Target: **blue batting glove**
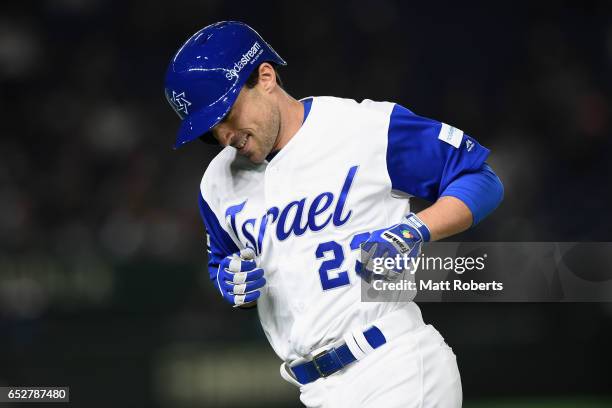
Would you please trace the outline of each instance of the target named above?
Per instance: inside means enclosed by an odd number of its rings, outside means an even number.
[[[384,258],[390,258],[397,259],[398,254],[401,259],[408,258],[416,258],[421,252],[422,243],[430,241],[430,232],[426,225],[412,212],[405,217],[404,222],[390,227],[374,231],[370,236],[361,246],[361,260],[357,262],[357,273],[369,283],[373,279],[395,280],[410,268],[403,268],[403,263],[384,264]]]
[[[224,299],[235,307],[251,303],[257,300],[261,294],[260,290],[265,284],[264,272],[262,268],[258,268],[255,259],[255,254],[252,249],[248,248],[236,253],[232,254],[221,261],[217,271],[216,281],[217,287]]]

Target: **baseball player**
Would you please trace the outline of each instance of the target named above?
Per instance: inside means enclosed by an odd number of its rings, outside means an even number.
[[[200,186],[199,205],[207,232],[209,278],[222,297],[234,307],[256,307],[264,331],[275,352],[282,360],[281,377],[300,388],[300,399],[307,407],[459,407],[462,401],[461,381],[455,355],[435,328],[423,322],[419,307],[413,302],[360,302],[360,281],[369,264],[359,257],[362,246],[374,258],[383,244],[393,241],[396,252],[418,255],[422,243],[442,239],[476,225],[499,205],[504,188],[486,161],[490,151],[462,131],[444,123],[418,116],[403,106],[394,103],[318,97],[296,100],[283,89],[276,67],[287,64],[252,28],[242,22],[224,21],[202,28],[184,43],[171,60],[165,80],[165,97],[182,120],[175,148],[197,139],[225,146],[206,168]],[[411,195],[434,202],[431,206],[415,215],[410,210]],[[395,270],[384,270],[382,278],[394,279]],[[394,256],[388,245],[383,256]]]

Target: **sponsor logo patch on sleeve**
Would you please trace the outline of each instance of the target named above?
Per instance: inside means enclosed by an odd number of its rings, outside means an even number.
[[[455,147],[455,148],[459,148],[463,135],[463,131],[449,125],[445,123],[442,123],[441,129],[439,134],[438,139],[443,141]]]

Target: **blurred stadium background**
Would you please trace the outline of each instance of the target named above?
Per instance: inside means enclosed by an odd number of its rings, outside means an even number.
[[[397,101],[422,115],[446,121],[470,133],[493,151],[490,161],[505,184],[506,198],[500,209],[483,224],[455,239],[486,241],[611,241],[612,220],[609,213],[611,164],[612,6],[606,1],[439,3],[390,1],[312,2],[170,1],[46,0],[35,2],[3,2],[0,6],[0,244],[0,385],[70,385],[73,406],[179,407],[298,406],[297,391],[280,379],[277,359],[266,342],[254,312],[234,310],[221,301],[207,280],[203,234],[196,203],[200,177],[215,151],[199,142],[178,151],[170,150],[179,121],[164,101],[162,89],[165,66],[179,45],[198,28],[222,19],[248,21],[290,64],[281,71],[287,90],[294,96],[324,95]],[[437,326],[459,357],[466,407],[612,407],[612,304],[422,304],[425,320]]]

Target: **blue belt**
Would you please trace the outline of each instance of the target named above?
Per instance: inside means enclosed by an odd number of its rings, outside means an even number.
[[[312,360],[290,368],[291,369],[297,381],[304,385],[314,381],[320,378],[328,377],[341,369],[357,360],[346,343],[341,345],[324,351],[314,356]],[[374,326],[363,332],[364,337],[374,350],[387,342],[382,332],[375,326]]]

